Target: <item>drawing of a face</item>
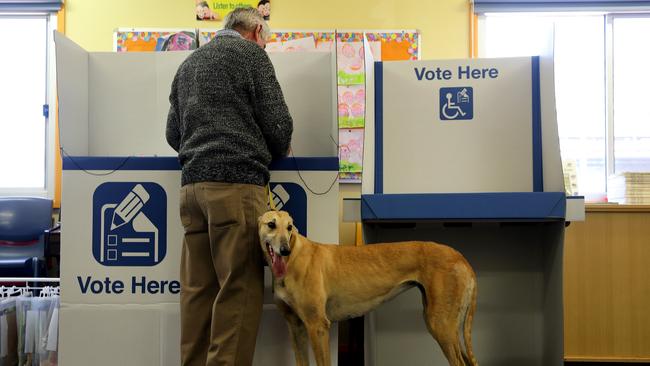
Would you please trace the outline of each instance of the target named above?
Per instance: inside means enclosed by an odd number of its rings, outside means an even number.
[[[208,12],[209,9],[206,7],[200,4],[196,6],[196,15],[197,19],[201,20],[207,18]]]
[[[266,17],[270,16],[270,3],[266,3],[259,6],[258,5],[258,9],[263,16]]]
[[[257,8],[260,13],[265,20],[269,20],[270,16],[270,2],[268,1],[264,1],[264,0],[259,2]]]

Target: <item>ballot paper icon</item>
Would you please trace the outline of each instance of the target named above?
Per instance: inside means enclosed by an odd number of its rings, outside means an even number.
[[[270,184],[270,194],[276,209],[286,211],[292,216],[295,226],[302,235],[307,235],[307,197],[304,188],[296,183],[286,182],[275,182]]]
[[[93,198],[93,256],[101,264],[107,266],[153,266],[159,263],[164,259],[166,252],[166,224],[167,198],[164,189],[156,183],[146,182],[137,183],[131,182],[108,182],[101,185],[95,190]]]

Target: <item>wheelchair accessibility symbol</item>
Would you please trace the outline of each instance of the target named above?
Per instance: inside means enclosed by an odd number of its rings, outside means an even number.
[[[166,205],[167,199],[165,191],[160,185],[150,182],[135,183],[119,182],[106,182],[97,188],[93,196],[93,255],[100,264],[107,266],[154,266],[162,261],[166,253]]]
[[[473,87],[455,87],[453,88],[440,88],[440,120],[469,120],[473,119]]]

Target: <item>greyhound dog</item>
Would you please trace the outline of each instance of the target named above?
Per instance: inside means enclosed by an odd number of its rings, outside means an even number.
[[[477,288],[475,273],[466,260],[459,252],[447,246],[430,242],[409,242],[369,245],[358,247],[320,244],[311,241],[298,233],[289,214],[283,211],[268,211],[259,218],[258,223],[260,243],[274,278],[273,283],[276,303],[287,321],[297,366],[309,366],[308,339],[310,340],[317,366],[331,366],[329,347],[329,330],[331,322],[359,316],[364,314],[409,288],[418,287],[422,293],[426,326],[438,343],[451,366],[478,366],[472,350],[471,337],[471,325],[476,306]],[[461,347],[460,334],[462,326],[465,350]]]

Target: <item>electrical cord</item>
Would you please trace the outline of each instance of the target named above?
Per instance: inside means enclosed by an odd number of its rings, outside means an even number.
[[[64,156],[67,157],[78,169],[89,175],[96,176],[107,176],[113,174],[119,170],[121,170],[126,164],[133,156],[129,156],[124,159],[116,168],[108,172],[102,173],[95,173],[85,169],[79,165],[77,161],[71,156],[67,153],[63,147],[59,147],[63,157]]]
[[[340,172],[337,172],[336,176],[331,184],[327,190],[323,192],[315,192],[307,183],[303,177],[300,171],[296,158],[293,154],[293,152],[291,149],[290,153],[295,166],[295,169],[301,181],[306,189],[311,193],[317,196],[320,196],[328,194],[339,179]],[[339,146],[333,136],[329,135],[330,138],[336,147],[338,152]]]

